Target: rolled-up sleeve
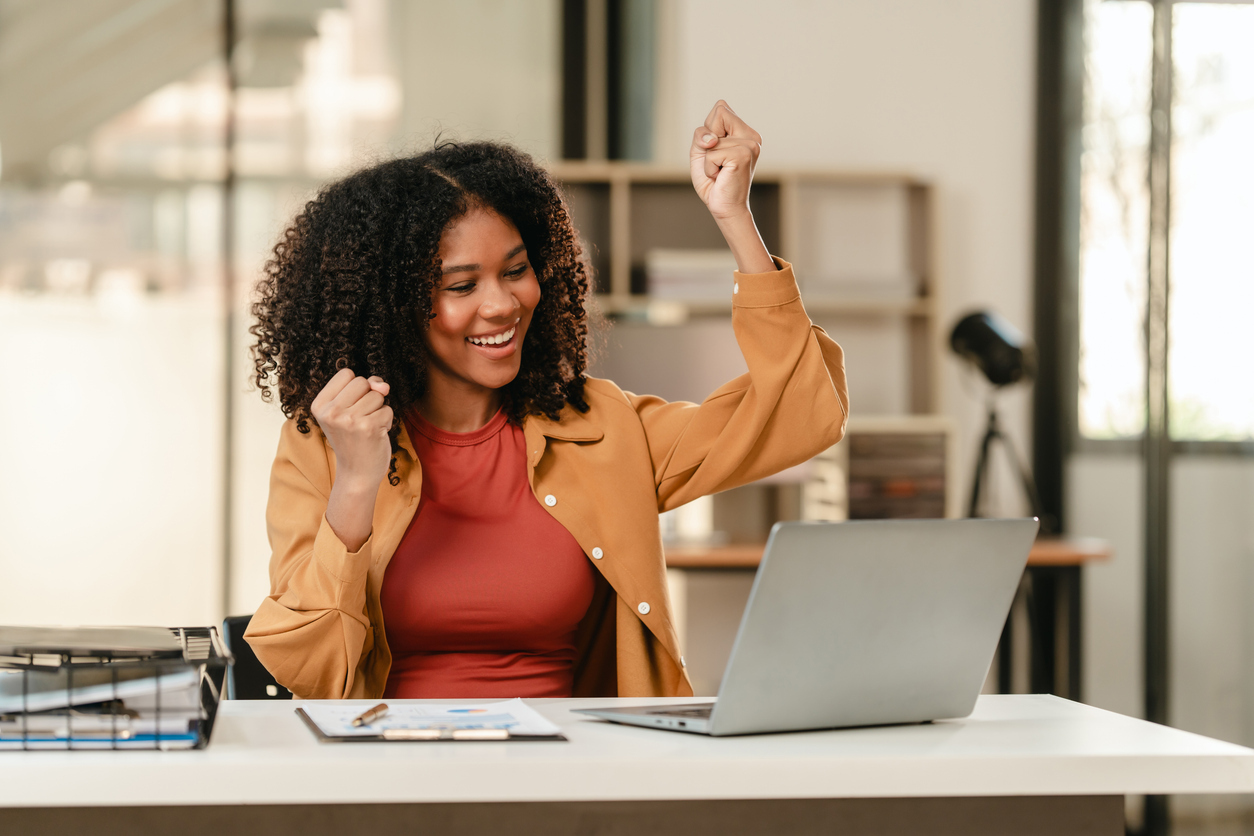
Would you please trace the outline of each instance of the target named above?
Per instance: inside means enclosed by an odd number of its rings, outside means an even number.
[[[719,388],[700,404],[665,401],[656,397],[628,395],[645,429],[654,470],[659,510],[669,510],[708,494],[743,485],[802,462],[839,441],[845,432],[849,406],[843,351],[807,314],[790,264],[777,259],[778,272],[735,275],[732,326],[749,371]]]
[[[372,537],[355,552],[349,552],[326,521],[325,514],[332,482],[332,471],[325,442],[316,427],[307,434],[300,434],[290,419],[284,426],[272,471],[267,509],[267,525],[272,554],[270,565],[271,590],[250,621],[245,637],[265,668],[298,698],[344,698],[351,692],[360,661],[374,643],[367,609],[367,576],[371,561]]]

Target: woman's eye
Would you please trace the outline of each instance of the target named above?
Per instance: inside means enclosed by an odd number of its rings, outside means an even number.
[[[463,283],[449,287],[446,290],[457,293],[466,293],[474,289],[474,283]]]
[[[507,271],[506,275],[509,277],[517,277],[523,275],[528,269],[528,264],[523,264]]]

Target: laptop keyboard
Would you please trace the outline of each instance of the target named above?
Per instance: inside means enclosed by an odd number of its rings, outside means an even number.
[[[713,705],[703,705],[700,706],[664,708],[647,712],[649,714],[656,715],[703,718],[709,718],[713,709]]]

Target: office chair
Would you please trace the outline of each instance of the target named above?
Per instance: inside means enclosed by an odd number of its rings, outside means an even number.
[[[226,617],[223,623],[223,635],[235,662],[227,671],[226,699],[263,700],[292,699],[293,695],[289,690],[279,684],[262,665],[243,636],[251,619],[251,615]]]

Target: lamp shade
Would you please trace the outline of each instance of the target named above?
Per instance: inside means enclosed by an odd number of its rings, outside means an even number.
[[[996,314],[986,311],[977,311],[962,318],[954,327],[950,339],[951,347],[955,353],[969,361],[978,368],[994,386],[1003,386],[1034,377],[1036,370],[1036,353],[1034,345],[1011,324]]]

